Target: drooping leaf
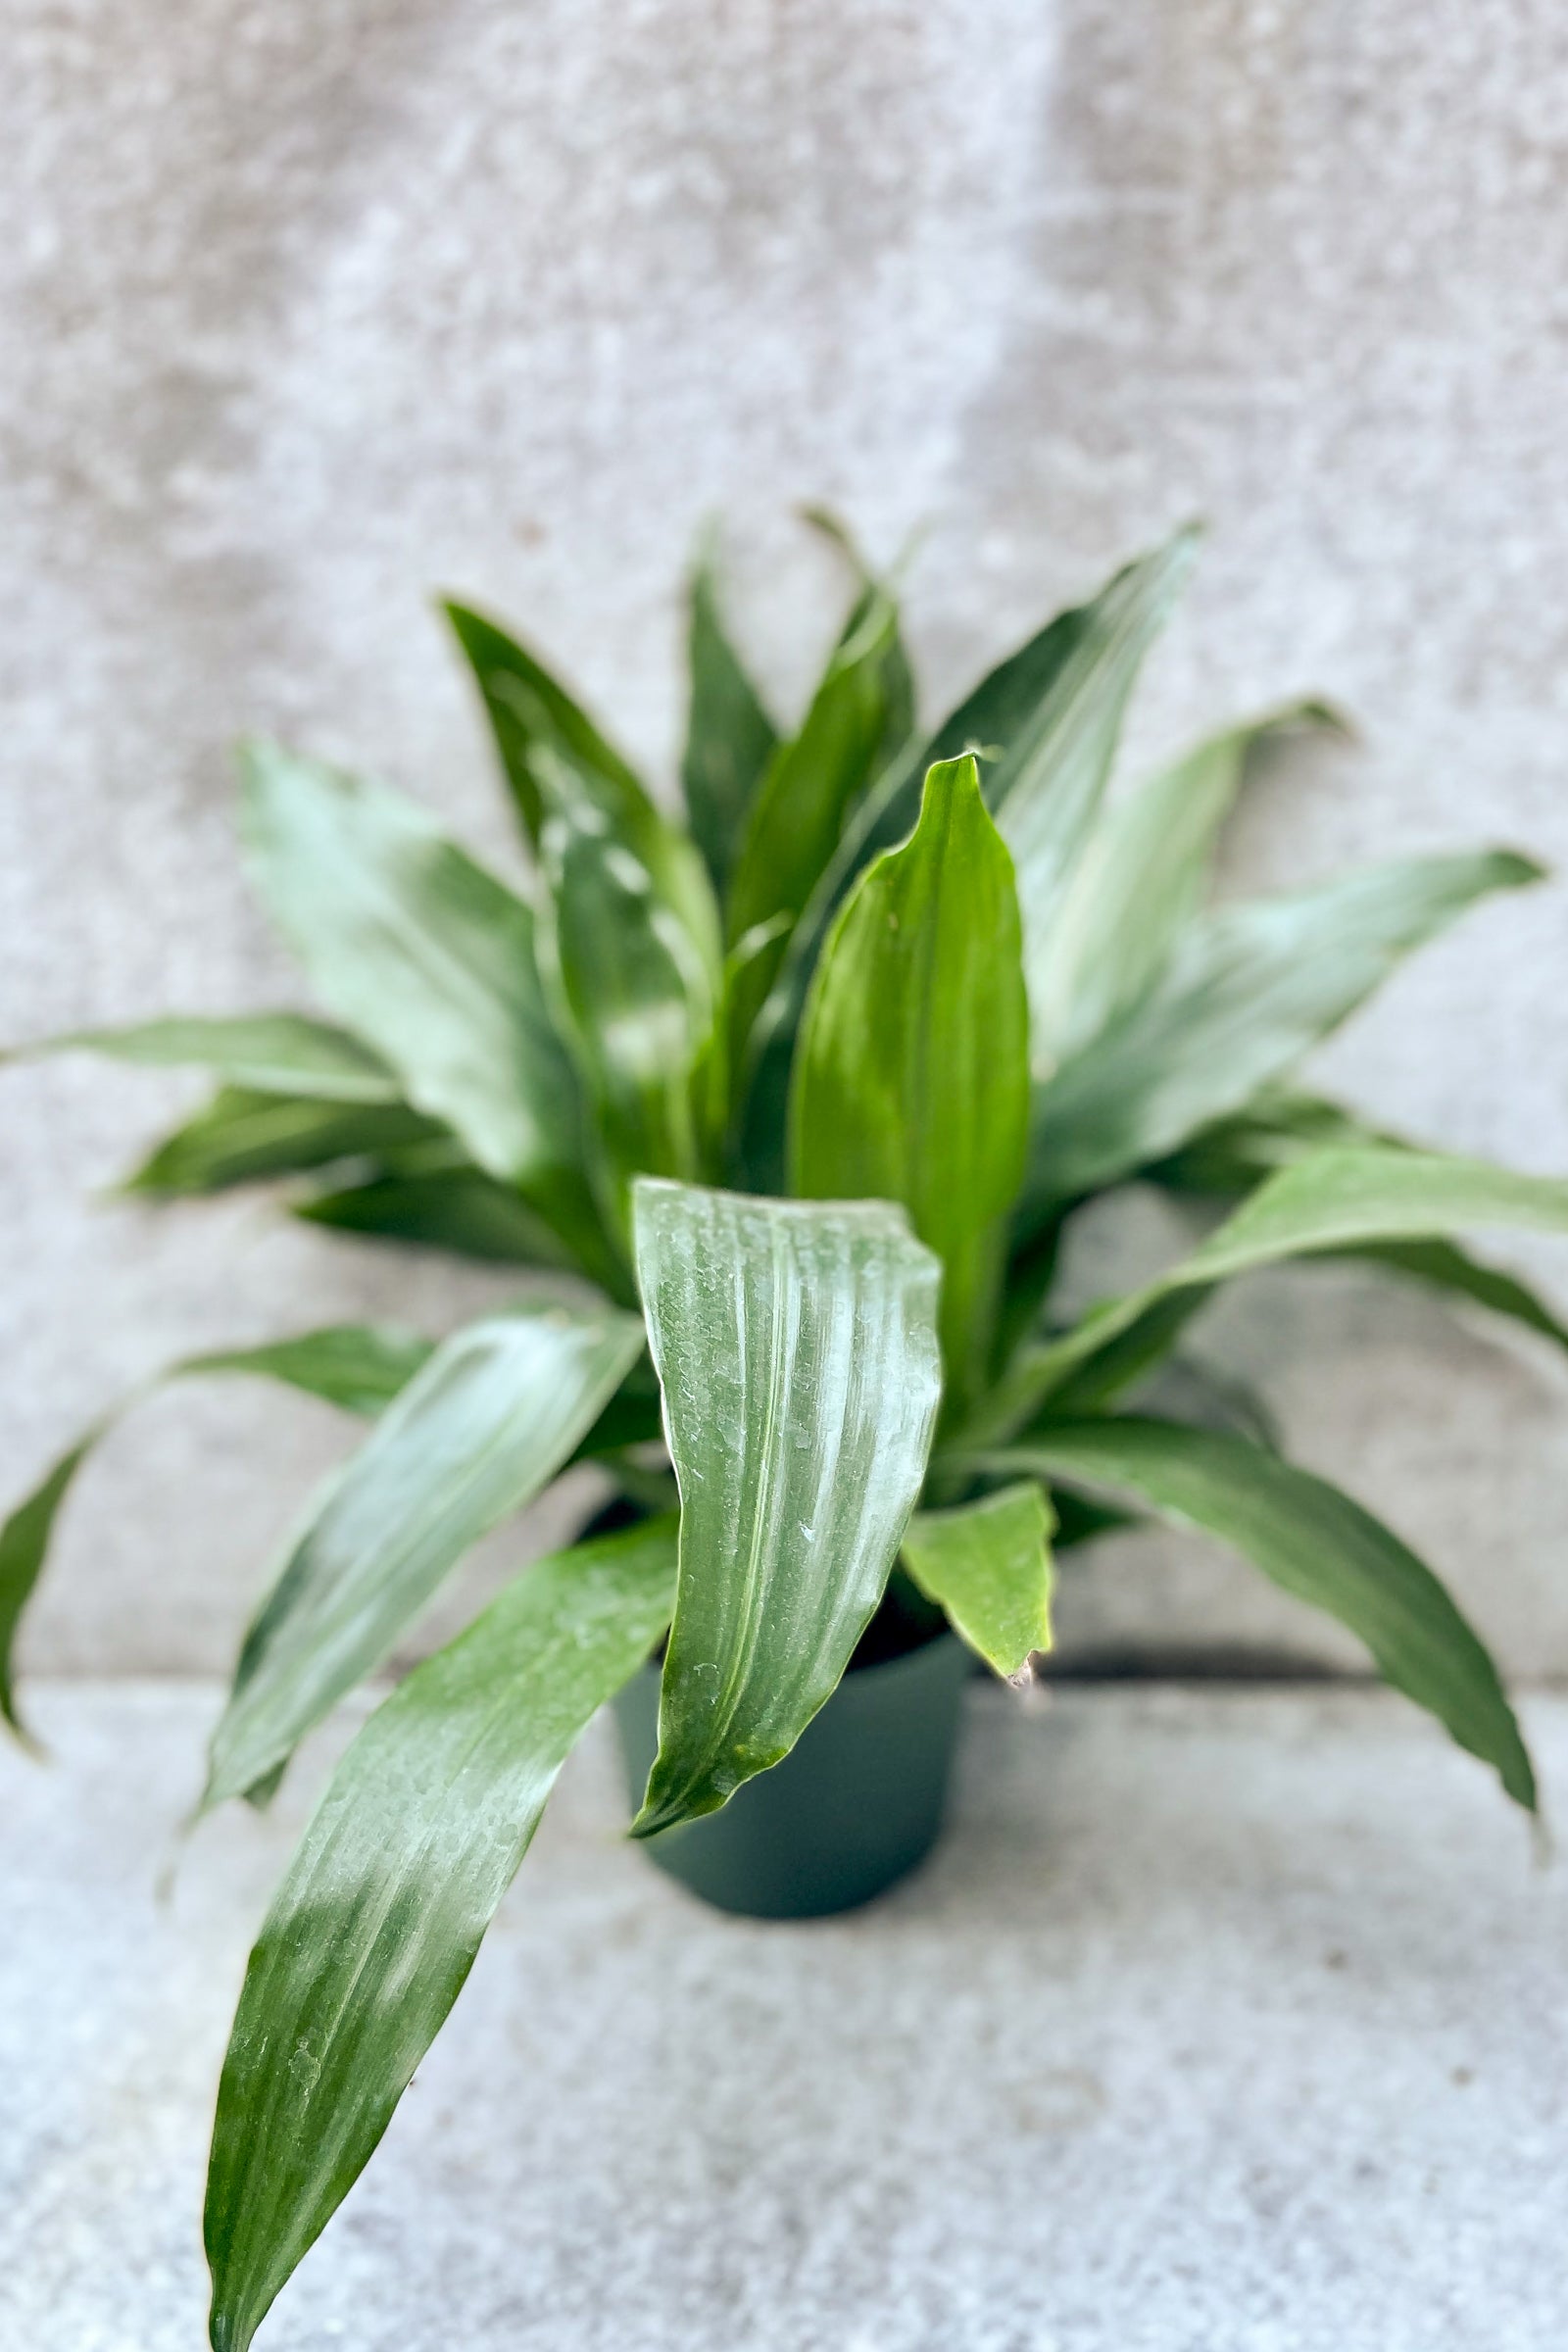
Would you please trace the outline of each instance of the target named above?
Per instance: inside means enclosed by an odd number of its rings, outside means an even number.
[[[1084,794],[1086,742],[1114,738],[1105,713],[1119,713],[1142,652],[1172,604],[1191,563],[1195,541],[1187,534],[1114,577],[1094,601],[1063,612],[994,669],[951,713],[926,744],[894,762],[849,815],[844,834],[791,934],[766,1002],[756,1018],[745,1099],[741,1166],[758,1190],[779,1189],[783,1180],[786,1103],[796,1034],[817,956],[843,899],[870,858],[904,840],[917,821],[924,777],[930,765],[973,752],[980,759],[983,794],[994,815],[1015,786],[1024,794],[1016,813],[1021,822],[1060,753],[1073,793],[1064,793],[1059,810],[1064,838],[1073,834],[1068,802],[1082,823],[1091,819],[1103,775]],[[1019,894],[1025,922],[1045,926],[1045,913],[1032,917],[1020,873]]]
[[[795,923],[838,844],[849,811],[870,784],[888,714],[886,663],[896,625],[895,609],[880,592],[866,600],[863,615],[852,636],[837,645],[798,735],[777,749],[753,802],[732,875],[727,929],[731,944],[781,914]],[[760,1005],[785,951],[782,937],[766,956],[747,966],[748,1001]]]
[[[873,1201],[833,1204],[756,1200],[645,1179],[634,1189],[635,1254],[682,1504],[678,1595],[663,1674],[659,1750],[634,1834],[645,1836],[719,1807],[740,1784],[781,1758],[835,1687],[882,1592],[922,1480],[941,1385],[936,1321],[939,1267],[894,1207]]]
[[[1443,1722],[1458,1743],[1494,1767],[1508,1795],[1533,1810],[1537,1794],[1531,1762],[1494,1662],[1435,1575],[1397,1537],[1333,1486],[1238,1438],[1148,1420],[1115,1419],[1062,1425],[991,1458],[993,1469],[1062,1479],[1135,1497],[1171,1523],[1209,1532],[1245,1555],[1285,1591],[1337,1618],[1365,1643],[1382,1677]]]
[[[754,795],[778,743],[776,731],[724,628],[711,563],[705,554],[692,581],[689,631],[690,704],[681,780],[692,832],[722,902]]]
[[[396,1103],[399,1091],[392,1069],[356,1038],[314,1018],[288,1011],[225,1016],[167,1016],[123,1027],[77,1030],[16,1051],[6,1058],[27,1058],[58,1052],[82,1051],[144,1066],[207,1068],[251,1093],[310,1096],[318,1101],[350,1103]]]
[[[908,1522],[902,1558],[921,1590],[942,1606],[955,1629],[1001,1676],[1016,1677],[1027,1668],[1031,1654],[1053,1647],[1050,1604],[1054,1578],[1049,1544],[1054,1518],[1038,1484],[1023,1482],[950,1510],[918,1513]]]
[[[1492,1226],[1568,1234],[1568,1181],[1535,1177],[1468,1159],[1371,1147],[1322,1150],[1282,1169],[1257,1190],[1195,1250],[1154,1281],[1096,1309],[1068,1334],[1020,1354],[978,1412],[989,1434],[1010,1434],[1074,1379],[1079,1408],[1097,1392],[1082,1385],[1108,1350],[1136,1351],[1150,1328],[1185,1320],[1177,1297],[1204,1294],[1221,1281],[1291,1257],[1348,1250],[1367,1245],[1441,1240],[1469,1228]]]
[[[1101,812],[1066,882],[1056,914],[1034,953],[1030,990],[1035,1065],[1042,1075],[1084,1048],[1114,1019],[1140,1001],[1154,983],[1206,897],[1216,840],[1244,783],[1250,760],[1260,746],[1288,731],[1313,725],[1345,732],[1338,715],[1322,704],[1304,701],[1211,738],[1130,797]]]
[[[370,1718],[346,1753],[278,1890],[251,1957],[220,2082],[208,2182],[205,2234],[214,2286],[210,2339],[217,2352],[245,2352],[267,2309],[358,2177],[463,1985],[486,1930],[527,1848],[562,1763],[594,1712],[637,1670],[668,1623],[674,1584],[675,1532],[672,1519],[578,1546],[527,1570],[456,1641],[414,1671]]]
[[[346,1158],[368,1156],[443,1135],[444,1131],[420,1113],[400,1102],[362,1104],[223,1087],[203,1108],[165,1138],[123,1181],[123,1191],[167,1198],[197,1196],[324,1166]]]
[[[43,1570],[57,1518],[79,1468],[98,1442],[156,1385],[198,1375],[237,1373],[270,1377],[351,1411],[373,1415],[412,1377],[431,1351],[428,1341],[393,1326],[334,1326],[248,1348],[207,1352],[177,1362],[101,1418],[60,1458],[0,1527],[0,1716],[24,1739],[13,1689],[16,1633]]]
[[[445,1250],[477,1260],[565,1269],[577,1260],[518,1192],[471,1166],[451,1165],[374,1175],[360,1183],[318,1194],[294,1204],[293,1213],[304,1220],[358,1236]],[[622,1304],[630,1301],[630,1293],[622,1291]]]
[[[414,805],[378,787],[263,744],[245,754],[244,827],[253,872],[264,903],[302,959],[315,990],[357,1033],[371,1041],[396,1072],[409,1102],[453,1128],[487,1173],[514,1182],[574,1247],[593,1221],[581,1178],[581,1104],[574,1075],[548,1012],[535,964],[533,916],[524,904],[440,833]]]
[[[1010,859],[981,798],[975,761],[967,757],[930,769],[919,824],[907,843],[868,866],[843,910],[818,964],[798,1049],[792,1117],[792,1189],[809,1199],[892,1199],[907,1208],[913,1229],[944,1263],[941,1329],[949,1385],[959,1397],[976,1384],[988,1360],[1010,1209],[1023,1172],[1028,1117],[1028,1010],[1021,968],[1019,917]]]
[[[1511,1274],[1477,1259],[1449,1240],[1381,1240],[1349,1245],[1337,1255],[1363,1262],[1411,1280],[1451,1300],[1474,1305],[1517,1323],[1568,1350],[1568,1327],[1537,1294]]]
[[[564,1463],[615,1391],[642,1346],[642,1330],[631,1315],[553,1308],[486,1318],[449,1338],[388,1410],[358,1453],[326,1483],[246,1638],[229,1700],[213,1736],[205,1808],[243,1793],[273,1771],[340,1696],[379,1664],[460,1557],[488,1531],[532,1498]]]
[[[1191,1136],[1233,1110],[1346,1018],[1408,954],[1489,892],[1534,881],[1541,870],[1522,858],[1501,852],[1408,860],[1377,867],[1299,896],[1226,908],[1192,930],[1157,986],[1036,1090],[1030,1174],[1022,1215],[1024,1230],[1054,1208],[1173,1152]]]
[[[601,813],[564,764],[542,755],[535,764],[547,799],[540,848],[551,899],[540,923],[540,961],[593,1113],[595,1135],[604,1154],[607,1206],[617,1232],[625,1229],[627,1188],[634,1173],[649,1172],[689,1179],[705,1174],[722,1100],[723,1059],[714,1060],[717,995],[714,978],[676,912],[662,898],[654,875],[630,848],[611,834]]]

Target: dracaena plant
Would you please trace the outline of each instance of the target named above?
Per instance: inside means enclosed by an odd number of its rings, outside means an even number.
[[[1413,1148],[1285,1083],[1293,1065],[1413,950],[1485,894],[1533,881],[1530,861],[1498,850],[1400,860],[1280,899],[1210,906],[1211,852],[1260,736],[1332,718],[1309,705],[1226,732],[1136,789],[1106,797],[1123,706],[1194,552],[1184,533],[1021,645],[931,733],[921,731],[892,599],[866,576],[797,731],[781,735],[733,651],[706,566],[692,594],[684,823],[669,816],[553,674],[490,620],[452,608],[535,868],[526,898],[486,870],[408,799],[265,743],[243,753],[243,836],[252,879],[326,1017],[174,1018],[55,1041],[146,1063],[206,1064],[219,1090],[128,1181],[160,1200],[286,1177],[293,1212],[341,1231],[548,1270],[556,1284],[436,1342],[392,1328],[329,1328],[178,1365],[179,1374],[258,1373],[325,1398],[374,1425],[309,1512],[248,1632],[210,1749],[204,1804],[269,1796],[301,1738],[386,1657],[466,1549],[575,1462],[595,1460],[645,1516],[533,1566],[373,1713],[338,1767],[254,1947],[219,2094],[207,2209],[215,2347],[238,2352],[365,2163],[460,1988],[570,1747],[596,1710],[663,1642],[660,1740],[636,1835],[691,1820],[783,1757],[836,1686],[875,1614],[936,1606],[999,1676],[1049,1645],[1053,1552],[1137,1515],[1206,1530],[1361,1638],[1379,1670],[1534,1807],[1532,1765],[1492,1659],[1433,1572],[1387,1526],[1220,1411],[1184,1421],[1138,1404],[1202,1302],[1229,1279],[1293,1256],[1359,1258],[1568,1341],[1542,1301],[1455,1240],[1476,1225],[1568,1230],[1568,1186]],[[1230,1204],[1188,1256],[1073,1322],[1053,1299],[1059,1241],[1086,1201],[1136,1180]],[[59,1463],[0,1535],[3,1658],[89,1439]]]

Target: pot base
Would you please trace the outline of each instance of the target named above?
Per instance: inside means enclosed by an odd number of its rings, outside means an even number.
[[[858,1907],[892,1886],[925,1857],[940,1833],[962,1688],[973,1667],[969,1652],[947,1634],[899,1658],[850,1672],[781,1763],[743,1785],[720,1811],[644,1841],[647,1858],[708,1902],[731,1913],[766,1919],[814,1918]],[[650,1663],[613,1700],[630,1804],[637,1808],[657,1750],[660,1675]]]

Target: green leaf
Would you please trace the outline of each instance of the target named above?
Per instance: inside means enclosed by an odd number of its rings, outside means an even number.
[[[391,1069],[358,1040],[324,1023],[292,1011],[229,1016],[167,1016],[127,1027],[77,1030],[23,1048],[1,1058],[29,1058],[48,1053],[82,1051],[144,1066],[203,1066],[254,1094],[305,1095],[319,1101],[352,1103],[395,1103],[399,1090]]]
[[[1524,858],[1498,852],[1410,860],[1375,867],[1310,893],[1225,909],[1193,930],[1155,988],[1063,1065],[1036,1092],[1030,1175],[1022,1217],[1025,1229],[1057,1207],[1170,1152],[1201,1128],[1235,1109],[1344,1019],[1388,976],[1401,956],[1430,938],[1484,894],[1537,880],[1540,869]]]
[[[250,1960],[220,2086],[207,2191],[205,2238],[214,2283],[210,2340],[218,2352],[245,2352],[266,2311],[362,2171],[466,1980],[481,1940],[527,1848],[561,1766],[592,1715],[641,1665],[668,1622],[674,1578],[674,1522],[670,1519],[576,1547],[528,1569],[455,1642],[414,1671],[369,1719],[343,1758],[270,1910]]]
[[[184,1359],[136,1391],[117,1409],[101,1417],[53,1467],[0,1527],[0,1716],[25,1740],[14,1698],[14,1655],[17,1631],[43,1570],[56,1520],[78,1469],[101,1438],[155,1386],[178,1379],[210,1374],[238,1373],[267,1376],[351,1411],[373,1415],[413,1375],[430,1353],[430,1342],[392,1326],[336,1326],[253,1348],[210,1352]]]
[[[1533,1810],[1537,1793],[1530,1759],[1491,1657],[1437,1578],[1399,1539],[1338,1490],[1272,1454],[1233,1437],[1152,1421],[1127,1419],[1063,1425],[991,1458],[991,1468],[1063,1479],[1135,1496],[1171,1523],[1211,1533],[1249,1558],[1283,1590],[1337,1618],[1364,1642],[1383,1678],[1435,1715],[1458,1743],[1494,1767],[1509,1796]]]
[[[1371,1264],[1419,1283],[1450,1298],[1456,1298],[1514,1321],[1560,1348],[1568,1348],[1568,1328],[1536,1293],[1507,1272],[1478,1260],[1452,1243],[1445,1240],[1386,1241],[1354,1243],[1336,1255]]]
[[[385,1656],[463,1553],[538,1493],[573,1451],[624,1376],[642,1346],[642,1330],[632,1316],[553,1308],[485,1318],[449,1338],[382,1418],[359,1452],[327,1482],[247,1636],[229,1700],[213,1736],[205,1809],[248,1790],[286,1760],[306,1732]]]
[[[645,1179],[634,1188],[635,1255],[682,1505],[678,1595],[662,1680],[660,1746],[634,1835],[645,1836],[716,1808],[745,1781],[779,1760],[831,1692],[881,1594],[921,1484],[941,1387],[936,1316],[939,1268],[894,1207],[881,1203],[824,1204],[757,1200]]]
[[[942,1607],[959,1636],[1002,1676],[1013,1678],[1025,1673],[1032,1653],[1052,1648],[1051,1601],[1053,1573],[1049,1543],[1054,1518],[1038,1484],[1013,1485],[954,1509],[916,1514],[909,1522],[903,1547],[904,1562],[921,1590]]]
[[[1193,1252],[1152,1283],[1099,1308],[1063,1337],[1021,1354],[974,1418],[990,1435],[1010,1434],[1076,1376],[1078,1404],[1089,1401],[1082,1374],[1112,1350],[1136,1350],[1152,1322],[1185,1321],[1178,1295],[1204,1294],[1220,1281],[1289,1258],[1386,1243],[1440,1240],[1465,1228],[1496,1226],[1550,1233],[1568,1233],[1568,1182],[1525,1175],[1482,1162],[1410,1151],[1330,1148],[1285,1167],[1260,1187]]]
[[[359,1184],[318,1194],[294,1205],[294,1216],[360,1237],[441,1250],[479,1260],[564,1269],[576,1262],[554,1232],[516,1191],[470,1166],[456,1165],[375,1175]]]
[[[581,1178],[581,1105],[572,1069],[549,1016],[535,965],[532,912],[523,903],[438,832],[420,810],[395,794],[267,745],[250,745],[245,754],[244,826],[254,876],[266,906],[300,956],[318,993],[351,1027],[373,1043],[396,1071],[409,1102],[453,1128],[488,1174],[514,1181],[572,1244],[587,1223]]]
[[[719,1119],[723,1081],[722,1056],[714,1058],[717,993],[714,978],[676,911],[662,899],[655,876],[628,846],[615,838],[564,764],[541,757],[536,766],[548,799],[540,853],[552,899],[540,927],[540,962],[591,1105],[606,1163],[607,1206],[617,1232],[625,1230],[627,1186],[639,1171],[691,1179],[707,1172],[710,1136]]]
[[[1106,705],[1118,712],[1139,655],[1174,599],[1192,560],[1194,535],[1186,534],[1117,575],[1093,602],[1060,614],[986,676],[919,750],[911,745],[851,811],[841,839],[776,964],[778,976],[756,1021],[744,1112],[742,1166],[758,1190],[777,1189],[783,1182],[785,1108],[796,1035],[815,961],[840,904],[870,858],[904,840],[916,822],[928,767],[974,751],[981,760],[983,793],[994,814],[1013,788],[1020,789],[1019,821],[1043,788],[1058,751],[1081,784],[1082,761],[1072,765],[1091,714],[1103,735]],[[1098,784],[1072,801],[1083,823],[1093,815]],[[1019,891],[1026,930],[1033,918],[1020,872]],[[1130,610],[1137,622],[1130,641],[1123,627]],[[1066,800],[1059,812],[1068,833]]]
[[[897,625],[892,603],[879,592],[867,599],[858,627],[836,647],[798,736],[778,748],[758,790],[735,862],[728,912],[728,938],[732,943],[782,912],[793,923],[806,905],[839,840],[849,810],[870,783],[888,712],[886,662]],[[755,989],[769,980],[784,953],[781,941],[752,984]]]
[[[706,554],[692,581],[689,635],[691,697],[681,780],[692,832],[720,897],[724,894],[754,796],[777,745],[778,735],[724,628],[711,564]]]
[[[197,1113],[166,1137],[123,1182],[124,1192],[165,1197],[191,1197],[324,1166],[343,1159],[372,1155],[443,1135],[444,1131],[408,1105],[396,1102],[357,1104],[224,1087]]]
[[[1028,1011],[1021,969],[1019,918],[1010,859],[981,798],[975,761],[967,757],[930,769],[918,827],[906,845],[868,866],[841,914],[818,966],[797,1053],[792,1120],[793,1191],[814,1199],[888,1198],[907,1207],[913,1229],[944,1263],[941,1332],[950,1387],[959,1397],[974,1386],[988,1362],[1010,1210],[1023,1171],[1028,1116]]]
[[[1055,920],[1034,956],[1030,989],[1035,1064],[1044,1074],[1082,1048],[1150,991],[1207,895],[1216,841],[1259,747],[1286,732],[1314,725],[1346,733],[1344,722],[1324,704],[1302,701],[1215,736],[1123,801],[1102,811],[1067,881]]]

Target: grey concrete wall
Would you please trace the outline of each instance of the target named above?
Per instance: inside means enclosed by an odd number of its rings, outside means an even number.
[[[424,600],[439,585],[494,601],[555,651],[627,745],[668,779],[679,727],[675,586],[700,518],[722,512],[745,639],[787,707],[827,629],[828,561],[788,519],[799,498],[834,501],[884,559],[919,530],[907,605],[933,706],[1059,601],[1181,515],[1212,522],[1202,578],[1150,677],[1135,758],[1236,710],[1311,686],[1361,715],[1365,750],[1275,777],[1240,824],[1233,877],[1283,885],[1367,856],[1497,837],[1568,862],[1567,20],[1556,0],[1456,1],[863,0],[863,5],[497,0],[193,0],[189,7],[10,0],[0,120],[10,198],[0,257],[4,731],[0,733],[0,1032],[277,1001],[289,977],[241,893],[224,743],[257,723],[391,773],[495,857],[511,854],[474,717]],[[158,1218],[88,1201],[191,1090],[74,1063],[3,1075],[0,1487],[13,1492],[127,1379],[193,1345],[372,1307],[450,1319],[493,1285],[313,1241],[244,1203]],[[1309,1462],[1334,1469],[1431,1549],[1519,1671],[1568,1668],[1568,1393],[1556,1368],[1453,1328],[1427,1306],[1323,1274],[1278,1281],[1226,1312],[1231,1336]],[[236,1393],[162,1403],[117,1440],[81,1489],[30,1654],[65,1669],[221,1664],[276,1533],[341,1434],[304,1408]],[[1335,1082],[1387,1119],[1542,1170],[1568,1167],[1568,941],[1560,885],[1484,912],[1408,973],[1326,1058]],[[1077,1641],[1235,1633],[1322,1647],[1315,1629],[1208,1557],[1163,1550],[1072,1581],[1065,1619]],[[1544,1250],[1527,1260],[1568,1299],[1568,1264]]]

